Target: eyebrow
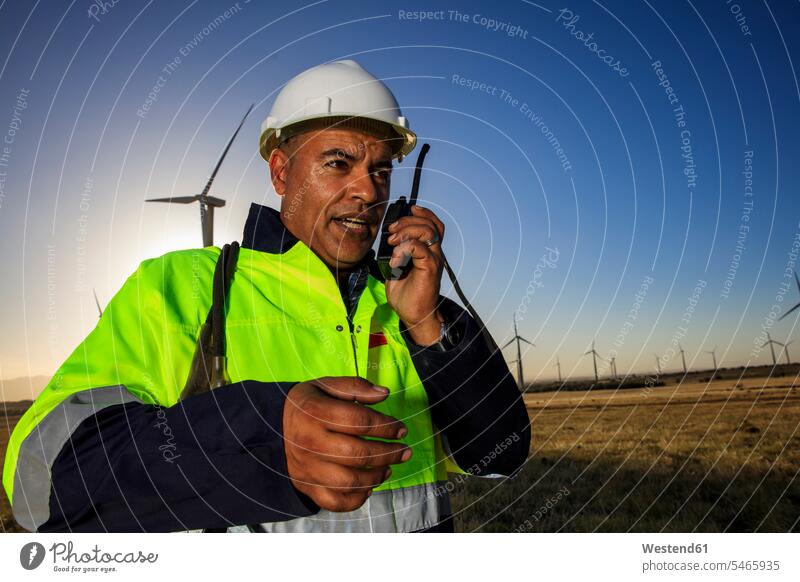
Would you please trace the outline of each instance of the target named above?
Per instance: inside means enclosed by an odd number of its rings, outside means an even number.
[[[320,157],[329,157],[334,156],[343,158],[349,161],[355,161],[356,157],[341,148],[334,148],[323,151],[320,155]],[[375,167],[393,169],[393,165],[391,159],[385,159],[374,162],[373,166]]]

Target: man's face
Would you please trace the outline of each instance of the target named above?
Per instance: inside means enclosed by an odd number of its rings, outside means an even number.
[[[333,269],[346,270],[357,264],[370,249],[377,235],[389,196],[392,165],[391,149],[387,143],[369,134],[347,129],[322,129],[303,133],[290,140],[286,147],[275,150],[270,159],[270,167],[274,189],[281,198],[281,217],[285,226]]]

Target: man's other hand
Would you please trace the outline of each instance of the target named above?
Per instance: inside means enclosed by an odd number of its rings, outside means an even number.
[[[371,494],[373,489],[385,481],[391,473],[390,465],[404,462],[411,458],[411,449],[401,443],[390,443],[365,439],[361,437],[374,437],[393,440],[403,438],[408,431],[401,421],[361,405],[382,402],[388,395],[388,390],[357,377],[325,377],[297,384],[288,392],[283,415],[283,431],[288,473],[294,487],[309,497],[323,509],[339,512],[351,511],[360,507]]]

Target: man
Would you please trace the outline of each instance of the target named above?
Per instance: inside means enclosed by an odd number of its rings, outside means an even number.
[[[220,250],[214,247],[171,253],[142,263],[112,300],[95,329],[61,367],[12,434],[3,479],[18,523],[35,531],[163,531],[230,528],[254,531],[453,531],[445,483],[448,471],[491,477],[513,475],[526,460],[531,430],[522,399],[501,355],[485,344],[475,321],[451,300],[439,296],[444,226],[432,211],[419,207],[392,227],[393,267],[410,259],[412,267],[405,278],[383,281],[371,248],[388,202],[393,158],[409,154],[416,141],[388,88],[351,60],[311,68],[288,83],[279,95],[262,131],[261,152],[269,164],[272,184],[281,201],[281,212],[254,203],[251,208],[225,309],[229,385],[179,400],[211,300],[211,281]]]

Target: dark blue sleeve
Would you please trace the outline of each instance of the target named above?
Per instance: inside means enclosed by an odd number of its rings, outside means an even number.
[[[65,531],[160,532],[219,527],[284,520],[315,514],[320,509],[311,499],[295,489],[288,478],[283,438],[283,412],[286,394],[295,383],[268,383],[244,381],[191,397],[169,408],[133,402],[106,408],[83,421],[64,446],[52,466],[51,517],[38,531],[45,532]]]
[[[458,343],[445,350],[418,346],[411,339],[404,325],[400,326],[415,367],[427,393],[433,421],[445,437],[454,461],[464,470],[477,475],[497,474],[511,476],[521,468],[527,458],[531,436],[530,420],[521,394],[500,351],[492,351],[487,345],[475,320],[463,309],[450,299],[441,296],[439,309],[447,322],[453,322]]]

